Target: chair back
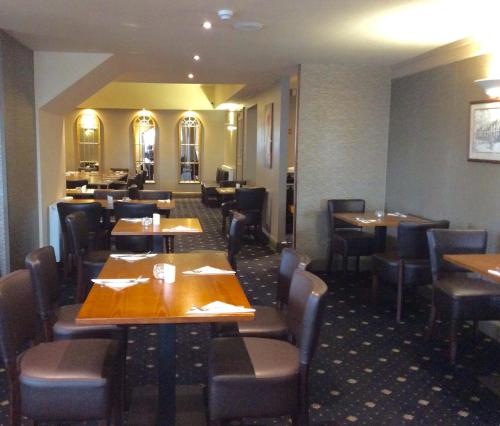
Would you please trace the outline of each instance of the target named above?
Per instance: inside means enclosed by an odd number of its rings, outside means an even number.
[[[246,185],[247,184],[246,180],[236,180],[231,181],[227,180],[224,180],[219,182],[219,185],[221,188],[226,187],[236,187],[237,184],[239,184],[242,186]]]
[[[57,206],[60,221],[63,234],[66,234],[66,224],[65,220],[66,216],[72,213],[77,212],[83,212],[87,218],[89,230],[90,232],[99,233],[101,226],[101,219],[103,210],[99,202],[85,203],[71,203],[59,202]]]
[[[131,199],[135,200],[139,199],[139,187],[135,184],[128,187],[128,197]]]
[[[160,190],[140,190],[139,193],[139,199],[142,200],[163,200],[172,199],[172,191]]]
[[[245,229],[245,216],[237,212],[235,212],[232,219],[229,231],[228,244],[228,259],[230,263],[234,270],[236,270],[236,256],[240,251],[242,246],[242,242]]]
[[[109,185],[109,189],[118,190],[126,190],[127,188],[127,183],[125,182],[111,182]]]
[[[321,323],[321,318],[324,308],[325,296],[327,292],[327,287],[323,280],[309,272],[297,269],[294,273],[291,284],[287,314],[286,314],[289,337],[299,348],[300,364],[309,364],[314,354],[317,345]]]
[[[54,250],[52,246],[46,246],[35,250],[28,254],[25,259],[25,267],[29,270],[31,278],[32,289],[36,305],[37,314],[44,326],[44,335],[45,341],[52,341],[52,319],[55,318],[55,310],[58,305],[60,294],[60,286],[56,259]]]
[[[156,204],[143,204],[118,201],[114,203],[115,216],[117,221],[122,218],[134,218],[151,217],[156,210]],[[119,250],[125,250],[135,252],[143,252],[151,249],[150,243],[152,239],[146,236],[116,236],[116,248]]]
[[[81,180],[67,180],[66,183],[66,189],[73,189],[84,186],[84,185],[88,185],[88,180],[84,179],[79,179]]]
[[[291,283],[293,275],[296,269],[305,270],[311,261],[309,257],[298,253],[297,251],[291,248],[284,248],[281,253],[278,276],[277,295],[276,299],[280,308],[288,304],[288,301]]]
[[[444,254],[482,254],[486,252],[487,242],[487,231],[481,230],[429,229],[427,234],[433,279],[434,283],[443,275],[449,273],[464,272],[471,272],[443,260]]]
[[[423,223],[401,222],[398,227],[397,235],[399,256],[403,259],[429,259],[429,252],[427,238],[427,230],[432,229],[445,229],[449,228],[449,221],[444,220],[427,223]]]
[[[7,369],[16,367],[16,358],[19,351],[24,348],[30,343],[36,341],[36,312],[29,271],[25,269],[15,271],[0,278],[0,350],[3,361]]]
[[[243,212],[252,210],[255,211],[262,211],[264,202],[266,189],[264,188],[237,188],[235,192],[235,199],[237,204],[237,208]]]
[[[110,195],[112,196],[114,200],[119,200],[129,196],[129,191],[126,189],[121,190],[115,189],[96,189],[94,192],[94,197],[96,200],[99,199],[107,199],[107,196]]]
[[[89,247],[89,229],[87,217],[83,212],[76,212],[68,215],[65,219],[67,231],[68,245],[68,252],[78,257],[85,253]]]
[[[331,232],[338,228],[357,228],[352,225],[335,218],[332,216],[336,213],[365,213],[365,200],[361,199],[332,199],[327,201],[330,228]]]

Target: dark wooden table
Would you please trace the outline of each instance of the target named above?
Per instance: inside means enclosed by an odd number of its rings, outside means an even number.
[[[468,270],[478,273],[489,280],[500,284],[500,276],[495,275],[488,272],[490,270],[494,270],[500,267],[500,253],[493,254],[452,254],[444,255],[443,259],[449,262]]]
[[[82,307],[76,320],[77,324],[120,324],[124,325],[159,324],[159,361],[158,365],[159,371],[158,409],[157,425],[175,425],[175,359],[176,323],[208,323],[212,322],[253,320],[254,313],[215,314],[199,313],[187,314],[188,310],[194,306],[202,306],[216,300],[238,306],[251,307],[235,275],[183,275],[183,271],[195,269],[207,265],[227,270],[232,269],[223,253],[188,253],[186,254],[163,254],[133,263],[111,258],[107,261],[98,278],[128,278],[141,276],[150,278],[149,282],[129,287],[119,291],[102,286],[94,285]],[[172,284],[167,284],[153,277],[153,266],[157,263],[169,263],[176,266],[176,281]]]

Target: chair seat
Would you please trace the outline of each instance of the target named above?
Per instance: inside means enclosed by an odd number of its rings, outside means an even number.
[[[434,287],[434,302],[440,306],[440,312],[453,318],[472,319],[492,319],[494,316],[500,318],[500,285],[483,280],[464,277],[454,277],[439,280]]]
[[[335,230],[332,237],[333,241],[333,248],[335,252],[346,253],[347,256],[368,256],[373,254],[376,243],[374,235],[368,232],[352,230]]]
[[[215,332],[217,336],[230,337],[257,337],[279,339],[285,340],[287,336],[287,326],[284,312],[274,307],[257,305],[252,307],[256,310],[254,320],[250,321],[243,321],[236,323],[219,323],[215,324]]]
[[[285,415],[296,410],[298,394],[299,354],[298,348],[286,342],[274,339],[229,337],[212,339],[209,354],[209,393],[210,419],[217,419],[243,417],[265,417],[281,415]]]
[[[118,345],[116,341],[105,339],[80,339],[43,343],[27,350],[20,357],[19,361],[22,411],[24,415],[36,420],[67,421],[76,421],[107,418],[111,404],[111,389],[113,378],[113,372],[119,356]]]
[[[398,281],[398,275],[399,263],[401,259],[397,252],[389,252],[385,253],[378,253],[373,255],[372,258],[373,273],[377,274],[380,280],[386,283],[397,285]],[[403,285],[408,286],[423,285],[432,284],[432,276],[430,262],[428,259],[404,259],[404,274]]]
[[[126,329],[115,325],[86,325],[76,324],[75,320],[82,305],[80,304],[69,305],[61,306],[57,313],[57,320],[53,326],[54,340],[60,340],[90,338],[99,338],[116,339],[122,341],[125,339]]]

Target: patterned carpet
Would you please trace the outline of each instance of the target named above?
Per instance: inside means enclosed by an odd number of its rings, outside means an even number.
[[[477,346],[472,344],[470,328],[466,325],[463,330],[458,365],[450,368],[444,356],[447,344],[438,339],[431,344],[425,343],[422,335],[427,317],[428,307],[425,299],[419,300],[419,310],[409,309],[404,324],[395,324],[392,297],[376,309],[365,303],[366,295],[364,290],[358,291],[359,286],[345,286],[329,281],[330,290],[319,345],[310,373],[310,416],[312,425],[401,425],[405,424],[426,425],[500,425],[500,400],[478,383],[476,377],[500,371],[500,345],[483,335],[479,336]],[[245,243],[239,258],[239,278],[252,304],[273,304],[279,256],[263,245],[250,240]],[[177,379],[179,384],[206,383],[209,334],[207,325],[184,325],[178,327],[177,348]],[[205,234],[176,238],[176,252],[186,252],[195,248],[212,249],[225,249],[226,241],[220,230],[220,214],[218,208],[205,208],[198,199],[180,199],[172,217],[200,217]],[[129,334],[128,385],[133,386],[157,383],[156,329],[152,326],[131,327]],[[0,424],[8,425],[8,404],[5,386],[5,373],[3,368],[0,372]],[[283,425],[288,424],[288,418],[243,421],[244,424]]]

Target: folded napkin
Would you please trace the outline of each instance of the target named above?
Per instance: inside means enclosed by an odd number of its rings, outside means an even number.
[[[359,222],[366,224],[374,222],[376,222],[376,219],[365,219],[357,217],[355,219]]]
[[[157,254],[155,253],[146,253],[142,254],[111,254],[110,257],[114,259],[117,259],[132,263],[138,261],[157,256]]]
[[[110,288],[114,290],[119,291],[125,288],[142,283],[149,281],[149,278],[142,278],[134,278],[112,279],[92,279],[93,283]]]
[[[393,212],[395,213],[387,213],[388,216],[393,216],[405,218],[407,217],[407,215],[397,212]]]
[[[193,270],[185,271],[184,270],[183,274],[192,275],[232,275],[236,273],[235,271],[231,270],[225,270],[208,266],[204,266]]]
[[[500,269],[498,268],[494,269],[490,269],[489,268],[488,273],[493,275],[498,276],[500,277]]]
[[[122,221],[134,223],[142,223],[142,218],[121,218]]]
[[[172,200],[168,199],[164,199],[160,200],[159,198],[158,202],[166,203],[164,202],[168,203]]]
[[[236,313],[248,313],[255,312],[255,309],[251,308],[245,308],[241,306],[237,306],[226,303],[219,301],[215,301],[201,307],[194,306],[186,312],[189,314],[201,314],[199,313],[208,314],[213,314]]]
[[[177,226],[169,228],[164,228],[163,227],[162,232],[197,232],[197,229],[187,227],[183,226],[179,225],[181,226]]]

